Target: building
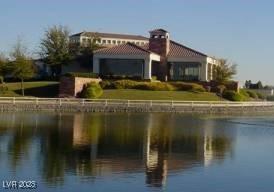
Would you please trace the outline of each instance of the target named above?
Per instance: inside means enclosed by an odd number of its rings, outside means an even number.
[[[73,45],[78,46],[86,46],[90,40],[91,40],[96,37],[97,38],[96,42],[103,47],[110,47],[127,43],[131,43],[142,46],[143,45],[147,44],[149,39],[145,37],[138,35],[119,34],[107,33],[91,32],[87,32],[83,31],[85,32],[78,33],[70,36],[70,43],[73,47]]]
[[[218,65],[218,60],[205,54],[190,48],[171,40],[169,32],[163,29],[158,29],[150,31],[150,37],[147,41],[144,37],[139,44],[136,42],[130,41],[118,44],[116,39],[115,46],[111,46],[106,48],[100,49],[94,52],[93,63],[93,72],[101,75],[99,76],[118,76],[139,77],[143,79],[151,79],[155,76],[158,79],[164,81],[168,80],[209,81],[214,79],[214,75],[213,71],[215,66]]]

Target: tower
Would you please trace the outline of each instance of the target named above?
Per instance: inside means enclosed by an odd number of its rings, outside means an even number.
[[[162,29],[155,29],[157,30],[150,31],[149,48],[149,50],[158,54],[162,56],[160,57],[165,57],[168,55],[170,47],[170,43],[169,34],[166,30]]]
[[[161,56],[160,63],[155,66],[155,69],[152,69],[157,72],[157,77],[159,80],[166,81],[168,78],[168,72],[167,57],[170,50],[170,39],[169,34],[166,30],[162,29],[158,29],[150,31],[149,48],[149,50],[160,55]]]

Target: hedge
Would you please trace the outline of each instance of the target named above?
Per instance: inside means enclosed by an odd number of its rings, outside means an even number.
[[[176,89],[171,85],[167,83],[157,82],[141,82],[143,83],[139,83],[133,88],[143,90],[160,91],[172,91]]]
[[[266,99],[266,95],[265,97],[263,94],[256,92],[258,93],[256,93],[259,99],[264,99],[262,100]]]
[[[193,83],[177,82],[172,82],[168,83],[171,84],[174,88],[175,86],[175,90],[180,91],[187,91],[200,92],[204,92],[206,91],[204,87],[201,85]]]
[[[274,96],[267,96],[267,100],[270,101],[274,101]]]
[[[241,94],[234,91],[228,90],[229,91],[224,91],[223,95],[223,99],[224,98],[231,101],[243,101],[244,98],[243,97]]]
[[[72,77],[76,77],[91,78],[98,78],[99,77],[98,74],[92,73],[84,73],[70,72],[72,73],[67,73],[63,76]]]
[[[193,83],[175,82],[145,82],[129,80],[117,80],[115,81],[105,80],[100,82],[101,87],[104,89],[134,89],[145,90],[164,91],[186,91],[201,92],[205,92],[206,90],[201,85]]]
[[[139,82],[131,80],[117,80],[119,81],[114,81],[113,83],[113,87],[117,89],[134,89],[140,84],[142,83],[140,82]]]
[[[0,84],[0,94],[3,94],[7,92],[8,91],[8,87],[4,84]]]
[[[257,93],[253,91],[247,90],[246,92],[249,96],[250,97],[256,99],[258,98]]]

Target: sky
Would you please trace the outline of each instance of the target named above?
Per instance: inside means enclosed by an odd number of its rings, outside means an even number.
[[[170,32],[171,39],[175,40],[185,45],[212,56],[221,58],[225,58],[238,65],[238,72],[236,79],[243,83],[246,79],[255,82],[260,80],[265,84],[274,85],[274,43],[274,1],[270,0],[161,0],[73,0],[0,0],[0,52],[8,53],[18,38],[22,39],[30,53],[37,53],[39,49],[39,43],[46,28],[55,25],[64,25],[69,27],[71,33],[75,33],[83,31],[89,31],[119,33],[134,34],[148,36],[148,31],[157,28],[163,28]]]

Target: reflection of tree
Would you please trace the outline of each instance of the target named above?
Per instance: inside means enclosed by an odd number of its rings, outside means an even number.
[[[168,171],[182,171],[190,168],[194,165],[207,166],[217,158],[223,159],[227,152],[231,151],[233,135],[210,121],[178,115],[160,114],[56,114],[44,114],[38,115],[35,122],[30,114],[24,115],[16,115],[13,122],[18,123],[6,126],[3,119],[0,124],[0,130],[6,130],[1,133],[6,134],[11,136],[9,140],[9,151],[13,160],[13,166],[16,166],[20,160],[37,141],[40,147],[35,146],[39,152],[39,167],[44,180],[49,184],[53,185],[64,184],[66,174],[73,174],[85,178],[95,178],[99,175],[110,174],[114,172],[132,172],[142,170],[145,164],[146,183],[150,186],[155,187],[160,187],[165,184]],[[4,127],[11,127],[10,134]],[[35,138],[36,142],[32,142]]]
[[[66,166],[66,161],[65,157],[71,154],[72,148],[72,129],[70,128],[71,124],[71,116],[63,116],[59,115],[54,119],[52,119],[53,125],[47,128],[42,130],[41,135],[41,151],[42,165],[42,174],[44,178],[48,183],[53,184],[59,184],[63,183],[64,179],[65,172]]]
[[[12,130],[10,139],[9,139],[8,143],[8,147],[9,155],[11,166],[14,169],[19,165],[22,158],[28,156],[30,148],[30,143],[31,145],[33,135],[33,131],[32,127],[29,127],[27,122],[30,120],[25,116],[20,116],[20,118],[16,119],[16,122],[10,122],[12,123],[7,125],[9,125],[8,129]]]

